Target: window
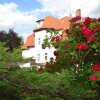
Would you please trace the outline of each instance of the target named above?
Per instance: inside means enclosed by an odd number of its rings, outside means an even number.
[[[40,21],[39,23],[40,27],[43,23],[43,21]]]
[[[37,61],[40,61],[40,54],[37,54]]]
[[[47,53],[45,53],[45,60],[47,60]]]
[[[38,38],[38,45],[40,45],[40,38]]]

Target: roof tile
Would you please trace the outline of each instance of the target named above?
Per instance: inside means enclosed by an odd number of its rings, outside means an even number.
[[[56,18],[55,17],[48,16],[44,18],[44,20],[42,20],[43,21],[43,24],[39,27],[35,29],[34,29],[34,31],[37,31],[42,29],[55,29],[55,30],[59,30],[59,29],[69,29],[70,23],[69,20],[70,20],[70,17],[67,16],[63,18],[62,19]],[[41,21],[41,20],[40,21]]]
[[[35,29],[34,30],[34,31],[38,31],[44,29],[53,29],[58,30],[62,29],[66,30],[64,29],[69,29],[70,25],[69,19],[70,20],[72,18],[67,16],[61,19],[49,16],[45,17],[44,19],[40,20],[39,20],[36,22],[43,21],[43,24],[39,27]],[[35,46],[35,33],[32,33],[32,34],[28,36],[26,42],[23,44],[21,49],[23,50],[28,49],[29,49],[29,47]],[[67,37],[65,36],[67,35],[63,34],[63,38]]]
[[[36,46],[35,45],[35,33],[33,33],[27,37],[26,42],[22,45],[21,49],[28,49],[28,47]]]

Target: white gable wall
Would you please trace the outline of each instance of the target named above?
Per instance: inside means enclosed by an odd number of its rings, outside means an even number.
[[[53,53],[55,49],[53,48],[49,49],[49,48],[42,49],[43,40],[45,39],[46,35],[48,35],[49,37],[50,33],[46,33],[46,30],[40,30],[42,31],[37,31],[35,34],[35,48],[36,52],[35,55],[36,59],[36,63],[44,63],[50,60],[51,57],[54,57]],[[48,60],[45,60],[45,56],[47,56],[47,59]],[[47,55],[45,54],[47,53]],[[39,41],[40,41],[40,42],[39,43]]]
[[[45,62],[50,61],[51,56],[52,57],[55,58],[54,54],[53,53],[55,50],[53,47],[49,49],[49,48],[42,49],[43,40],[45,39],[46,35],[49,36],[50,36],[50,33],[47,33],[46,30],[43,30],[35,32],[35,47],[29,47],[29,49],[27,50],[22,50],[22,54],[23,58],[27,58],[32,57],[35,59],[36,59],[36,63],[47,63]]]
[[[34,53],[35,55],[35,48],[33,47],[31,47],[27,50],[22,50],[22,54],[23,58],[30,58],[30,57],[34,58],[35,57]]]

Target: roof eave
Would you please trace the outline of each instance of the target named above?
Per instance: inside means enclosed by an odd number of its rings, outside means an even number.
[[[51,28],[38,28],[40,29],[36,29],[32,31],[35,32],[43,30],[49,30],[47,29],[54,30],[63,30],[63,28],[59,29]]]

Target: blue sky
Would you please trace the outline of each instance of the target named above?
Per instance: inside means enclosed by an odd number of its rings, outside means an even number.
[[[91,17],[100,17],[100,8],[99,10],[100,4],[100,0],[0,0],[0,29],[8,30],[9,28],[13,28],[17,33],[25,38],[31,33],[36,26],[37,26],[36,21],[37,20],[41,18],[43,18],[47,16],[53,16],[61,18],[65,16],[69,16],[71,13],[73,17],[74,15],[75,17],[75,11],[80,8],[82,13],[82,17],[90,16]]]
[[[0,0],[0,4],[9,3],[13,2],[13,3],[17,4],[19,9],[22,11],[29,11],[33,9],[40,8],[41,8],[41,4],[37,3],[39,2],[35,0]]]

